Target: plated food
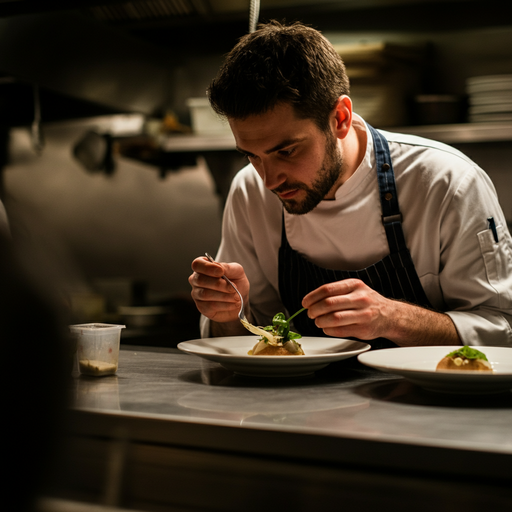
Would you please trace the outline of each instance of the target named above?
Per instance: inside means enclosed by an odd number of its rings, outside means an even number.
[[[370,345],[349,339],[325,337],[302,337],[300,341],[306,355],[298,357],[293,356],[275,357],[254,357],[248,354],[248,344],[251,338],[246,335],[217,338],[198,339],[178,343],[178,349],[206,360],[212,361],[237,374],[251,377],[278,378],[292,378],[308,376],[334,362],[354,357],[371,349]]]
[[[447,370],[470,371],[494,372],[492,366],[489,362],[485,354],[476,349],[472,348],[468,346],[464,346],[447,354],[437,365],[436,370]]]
[[[273,318],[272,325],[260,328],[262,331],[261,336],[255,346],[247,353],[250,355],[290,356],[291,355],[305,355],[301,345],[297,340],[301,338],[301,334],[290,331],[290,321],[297,315],[307,308],[302,308],[286,320],[284,313],[277,313]]]
[[[430,391],[457,394],[481,394],[509,392],[512,388],[512,348],[488,346],[485,347],[485,355],[492,367],[493,371],[457,371],[437,370],[436,368],[440,361],[448,354],[455,351],[461,350],[462,346],[428,346],[426,347],[401,347],[368,351],[357,356],[360,362],[384,372],[404,377],[412,383]]]

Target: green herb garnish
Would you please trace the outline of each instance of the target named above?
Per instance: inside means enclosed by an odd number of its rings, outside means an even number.
[[[445,357],[463,357],[469,359],[480,359],[488,361],[486,355],[481,352],[475,349],[468,346],[465,346],[450,353]]]
[[[281,337],[280,341],[284,344],[286,341],[302,338],[301,334],[290,331],[290,321],[296,316],[300,313],[307,309],[306,308],[302,308],[286,320],[284,313],[278,313],[274,316],[272,321],[273,325],[269,326],[263,327],[264,330],[271,332],[273,336],[277,336]]]

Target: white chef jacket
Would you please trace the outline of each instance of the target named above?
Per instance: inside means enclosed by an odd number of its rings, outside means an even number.
[[[485,172],[459,151],[447,145],[419,137],[382,131],[388,142],[394,171],[406,242],[425,293],[434,309],[447,313],[451,317],[464,345],[512,346],[512,240],[492,182]],[[287,238],[292,248],[317,265],[338,270],[358,270],[377,262],[390,253],[382,221],[372,136],[363,120],[355,114],[354,122],[366,129],[368,137],[365,157],[355,172],[337,191],[334,200],[324,200],[312,211],[304,215],[284,214]],[[250,283],[250,302],[256,325],[268,325],[276,312],[286,311],[280,299],[278,284],[278,250],[280,246],[283,209],[280,199],[266,188],[252,165],[248,165],[234,177],[225,208],[221,243],[216,259],[223,262],[238,262],[243,266]],[[496,243],[487,221],[490,216],[495,220],[498,238]],[[202,316],[201,333],[205,337],[209,336],[209,321]]]

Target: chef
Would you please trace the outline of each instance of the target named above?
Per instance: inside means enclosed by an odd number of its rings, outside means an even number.
[[[291,314],[305,306],[308,310],[294,318],[295,329],[305,336],[355,337],[376,347],[432,345],[479,345],[512,346],[512,240],[492,182],[481,168],[456,149],[427,139],[374,129],[353,111],[344,64],[330,43],[317,31],[298,23],[286,26],[273,21],[242,38],[229,55],[207,91],[213,109],[228,120],[239,151],[247,156],[249,164],[234,177],[224,212],[221,242],[215,264],[200,256],[192,262],[192,296],[201,314],[202,337],[247,334],[238,319],[239,297],[222,277],[232,280],[244,298],[245,314],[255,325],[269,325],[274,314],[281,311]]]

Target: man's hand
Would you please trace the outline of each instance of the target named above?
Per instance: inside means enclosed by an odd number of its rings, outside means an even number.
[[[229,278],[238,289],[244,298],[245,314],[249,315],[248,307],[249,301],[249,283],[242,266],[237,263],[228,263],[210,262],[206,257],[198,257],[192,263],[193,272],[189,278],[189,282],[192,287],[191,295],[199,311],[212,321],[211,328],[211,334],[215,336],[238,334],[246,334],[247,332],[240,323],[238,316],[240,308],[240,299],[232,286],[223,279],[224,275]]]
[[[436,312],[405,302],[385,298],[358,279],[347,279],[321,286],[304,297],[302,305],[308,309],[308,316],[315,320],[315,324],[328,335],[338,337],[355,337],[365,341],[381,337],[386,338],[401,346],[440,345],[460,345],[461,341],[453,323],[448,315]]]

